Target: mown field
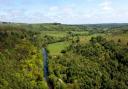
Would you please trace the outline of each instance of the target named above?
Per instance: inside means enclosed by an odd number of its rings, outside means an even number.
[[[46,35],[54,37],[65,37],[67,34],[67,32],[63,31],[65,32],[61,31],[43,31],[41,32],[42,36]]]
[[[63,50],[67,47],[69,47],[67,46],[71,43],[67,42],[56,42],[58,43],[49,44],[47,47],[48,51],[49,49],[49,54],[52,55],[60,55],[62,50]]]

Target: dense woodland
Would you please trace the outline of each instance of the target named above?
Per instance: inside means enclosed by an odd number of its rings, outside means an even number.
[[[23,28],[21,27],[17,27],[11,26],[4,25],[0,26],[0,89],[47,89],[47,85],[45,81],[43,79],[43,74],[42,67],[43,69],[42,60],[42,56],[40,51],[38,47],[37,45],[36,47],[36,42],[34,43],[32,38],[35,33],[33,32],[27,31]]]
[[[84,89],[127,89],[128,87],[128,48],[115,43],[112,41],[106,41],[106,39],[99,36],[95,38],[91,38],[90,42],[88,44],[80,45],[79,42],[78,42],[71,44],[69,48],[67,48],[66,53],[65,53],[61,56],[56,56],[58,57],[51,59],[50,57],[50,62],[49,66],[51,66],[50,69],[50,73],[51,75],[49,76],[51,80],[49,81],[55,81],[52,83],[54,83],[56,87],[60,87],[57,84],[56,78],[54,78],[55,76],[60,79],[73,89],[79,89],[77,88]]]
[[[25,24],[5,23],[1,23],[0,26],[0,89],[52,89],[109,89],[128,89],[128,24],[105,24],[83,25],[68,25],[59,23],[41,24]],[[48,78],[46,81],[44,78],[44,65],[43,61],[42,48],[46,48],[48,55]]]

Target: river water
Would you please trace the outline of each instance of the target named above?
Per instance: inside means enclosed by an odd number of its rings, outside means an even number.
[[[42,49],[43,54],[43,58],[44,68],[44,79],[47,80],[48,74],[48,59],[47,52],[45,48]]]

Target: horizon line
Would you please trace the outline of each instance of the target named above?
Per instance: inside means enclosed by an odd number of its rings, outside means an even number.
[[[95,24],[93,25],[98,24],[128,24],[128,22],[110,22],[96,23],[72,23],[74,24],[70,23],[66,23],[56,22],[20,22],[6,21],[0,21],[0,23],[7,24],[12,24],[10,23],[17,24],[56,24],[69,25],[91,25]]]

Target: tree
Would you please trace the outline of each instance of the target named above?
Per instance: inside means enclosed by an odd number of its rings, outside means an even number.
[[[118,39],[118,42],[121,43],[121,39]]]
[[[66,53],[66,50],[61,50],[61,53]]]

